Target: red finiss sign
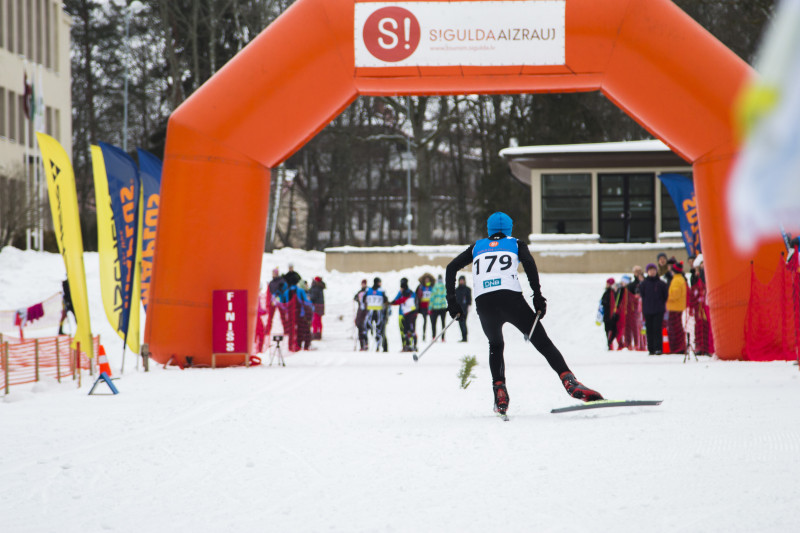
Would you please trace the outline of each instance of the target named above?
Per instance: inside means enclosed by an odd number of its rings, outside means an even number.
[[[213,295],[212,316],[213,354],[238,354],[247,353],[247,290],[214,290]]]

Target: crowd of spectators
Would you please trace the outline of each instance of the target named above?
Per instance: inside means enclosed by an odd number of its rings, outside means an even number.
[[[642,351],[647,350],[650,355],[661,355],[665,352],[685,354],[690,349],[697,355],[711,355],[714,351],[702,254],[690,259],[690,277],[687,281],[684,263],[663,253],[659,253],[655,263],[648,263],[644,269],[637,265],[632,268],[632,275],[624,275],[617,281],[613,278],[608,279],[600,302],[598,323],[603,323],[608,349]],[[663,333],[665,329],[668,341],[665,342]],[[691,331],[687,335],[687,325]]]
[[[325,313],[324,291],[326,286],[321,277],[317,276],[312,280],[311,287],[294,269],[293,265],[289,263],[287,272],[282,275],[277,267],[272,272],[272,278],[266,285],[262,285],[259,295],[254,348],[255,353],[263,353],[273,340],[286,338],[288,351],[310,350],[312,340],[322,340],[322,317]],[[278,335],[272,335],[276,312],[281,322],[282,332]]]

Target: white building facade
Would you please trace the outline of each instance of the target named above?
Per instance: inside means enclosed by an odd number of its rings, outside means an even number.
[[[71,18],[63,9],[63,2],[54,0],[0,0],[0,246],[19,241],[20,232],[26,234],[26,245],[41,249],[41,232],[51,225],[40,155],[35,138],[35,131],[41,131],[56,138],[71,157],[72,140],[70,41]]]

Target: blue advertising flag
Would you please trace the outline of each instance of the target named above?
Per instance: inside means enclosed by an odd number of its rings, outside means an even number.
[[[659,178],[665,186],[678,212],[681,231],[688,255],[695,258],[701,251],[697,206],[693,182],[689,177],[679,174],[660,174]]]
[[[149,302],[149,293],[154,254],[157,222],[159,209],[161,175],[162,171],[162,163],[157,157],[141,148],[137,148],[139,163],[139,170],[143,191],[144,211],[142,225],[142,264],[141,285],[142,301],[146,312]]]
[[[137,165],[129,155],[117,147],[100,142],[107,175],[109,193],[117,237],[119,261],[121,271],[123,308],[119,319],[121,324],[115,325],[117,331],[126,332],[126,341],[132,306],[138,232],[138,222],[140,190],[140,181]]]

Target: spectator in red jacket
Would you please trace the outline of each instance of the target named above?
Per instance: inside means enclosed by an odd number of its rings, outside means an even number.
[[[262,283],[261,290],[258,295],[257,318],[256,325],[254,349],[254,353],[263,353],[265,341],[266,331],[264,321],[264,317],[267,313],[267,291]]]
[[[710,314],[706,299],[707,293],[703,263],[703,255],[698,255],[693,264],[693,283],[688,296],[690,314],[694,316],[695,322],[695,345],[694,350],[697,355],[711,355],[715,351],[714,346],[713,335],[710,323]]]
[[[324,292],[326,286],[321,277],[315,277],[309,290],[308,295],[313,306],[313,315],[311,325],[311,329],[312,339],[317,340],[321,340],[322,332],[322,317],[325,311]]]

